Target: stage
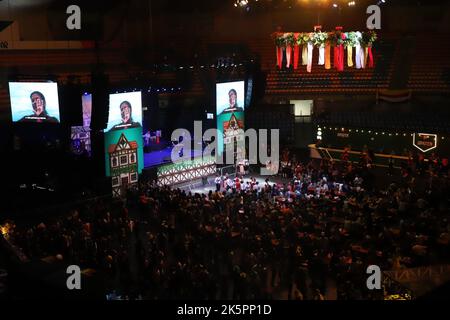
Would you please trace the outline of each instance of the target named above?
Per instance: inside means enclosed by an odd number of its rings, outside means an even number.
[[[204,184],[200,181],[194,185],[190,184],[182,184],[172,186],[175,188],[179,188],[187,192],[203,194],[207,194],[211,191],[216,191],[216,186],[214,182],[215,176],[216,175],[212,175],[207,178],[207,182],[208,183]],[[244,176],[241,180],[245,183],[254,177],[260,186],[264,186],[266,182],[264,181],[269,178],[269,184],[272,185],[275,183],[288,183],[289,181],[288,179],[284,179],[278,176],[262,176],[258,174],[253,175],[249,174]],[[226,190],[222,187],[221,192]]]
[[[148,168],[158,166],[164,164],[168,164],[172,163],[171,158],[171,153],[173,149],[173,145],[166,145],[165,147],[159,150],[153,150],[149,152],[144,152],[144,168]],[[191,158],[197,158],[202,156],[202,151],[200,150],[191,150]]]

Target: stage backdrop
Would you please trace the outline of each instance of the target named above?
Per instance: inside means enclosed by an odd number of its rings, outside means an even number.
[[[222,156],[226,144],[234,143],[234,138],[239,139],[244,139],[244,135],[238,135],[237,129],[241,129],[244,130],[245,88],[245,81],[236,81],[238,82],[216,83],[216,108],[218,136],[217,147],[217,152],[218,156]],[[245,155],[245,149],[244,152],[244,157]]]
[[[86,127],[90,127],[92,114],[92,94],[87,94],[87,93],[82,95],[82,104],[83,122],[83,126]]]
[[[112,182],[113,196],[122,196],[122,191],[131,185],[138,183],[138,176],[142,171],[144,162],[143,155],[143,151],[142,128],[129,128],[131,129],[115,130],[105,133],[105,160],[106,176],[111,176]]]
[[[106,132],[110,131],[126,129],[139,127],[142,128],[142,102],[141,91],[137,92],[129,92],[125,93],[111,94],[109,98],[109,114],[107,127],[105,130]],[[124,108],[125,105],[129,105],[131,108],[130,113],[126,112],[128,108]]]
[[[12,120],[14,122],[57,123],[61,122],[60,121],[58,89],[57,83],[51,82],[9,82],[9,91],[11,104]]]

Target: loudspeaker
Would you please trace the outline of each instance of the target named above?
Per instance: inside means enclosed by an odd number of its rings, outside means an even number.
[[[108,119],[109,111],[109,80],[108,76],[102,73],[93,73],[91,77],[92,91],[92,107],[91,130],[102,130],[106,128]]]
[[[247,90],[245,100],[245,106],[246,108],[250,106],[252,101],[253,85],[253,78],[251,75],[248,79],[247,84]]]
[[[61,122],[69,127],[72,126],[81,126],[83,123],[82,110],[82,106],[81,89],[79,85],[69,83],[69,84],[62,86],[60,90],[60,110]]]

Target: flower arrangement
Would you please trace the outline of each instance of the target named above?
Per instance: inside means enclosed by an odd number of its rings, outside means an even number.
[[[287,46],[293,46],[295,45],[296,41],[294,34],[295,33],[287,33],[285,34],[284,35],[284,40]]]
[[[275,46],[278,47],[284,47],[286,46],[286,42],[284,38],[284,34],[279,34],[274,37]]]
[[[300,47],[301,46],[308,43],[312,41],[312,40],[309,33],[300,33],[297,39],[297,43]]]
[[[344,42],[345,37],[343,37],[343,33],[340,31],[336,31],[334,32],[330,32],[328,35],[329,40],[330,38],[330,44],[335,47],[339,46],[344,44],[345,40]]]
[[[314,46],[321,48],[325,47],[325,44],[328,38],[328,33],[319,31],[318,32],[314,32],[312,39]]]
[[[375,31],[371,30],[362,33],[361,45],[365,47],[372,47],[373,43],[377,40],[377,35]]]
[[[351,31],[353,32],[348,32],[346,33],[345,46],[347,46],[356,47],[356,46],[358,42],[358,38],[356,32]]]
[[[364,47],[371,47],[377,39],[377,35],[375,31],[372,30],[364,32],[343,32],[340,30],[329,32],[323,32],[319,30],[312,33],[299,33],[296,39],[295,33],[278,33],[273,36],[274,41],[276,46],[279,47],[293,46],[296,44],[302,46],[309,43],[313,43],[315,47],[323,48],[327,42],[334,46],[338,46],[342,45],[355,47],[359,43]]]

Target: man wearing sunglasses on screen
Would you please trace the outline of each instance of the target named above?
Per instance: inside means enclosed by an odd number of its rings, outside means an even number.
[[[44,96],[40,91],[35,91],[30,94],[31,103],[33,110],[33,114],[26,116],[19,120],[21,122],[34,122],[41,123],[39,122],[54,123],[59,123],[58,119],[49,115],[46,110],[46,101]]]
[[[123,101],[120,105],[120,107],[122,122],[112,127],[110,131],[124,129],[140,127],[141,126],[139,122],[134,122],[132,116],[132,108],[130,102],[126,101]]]

